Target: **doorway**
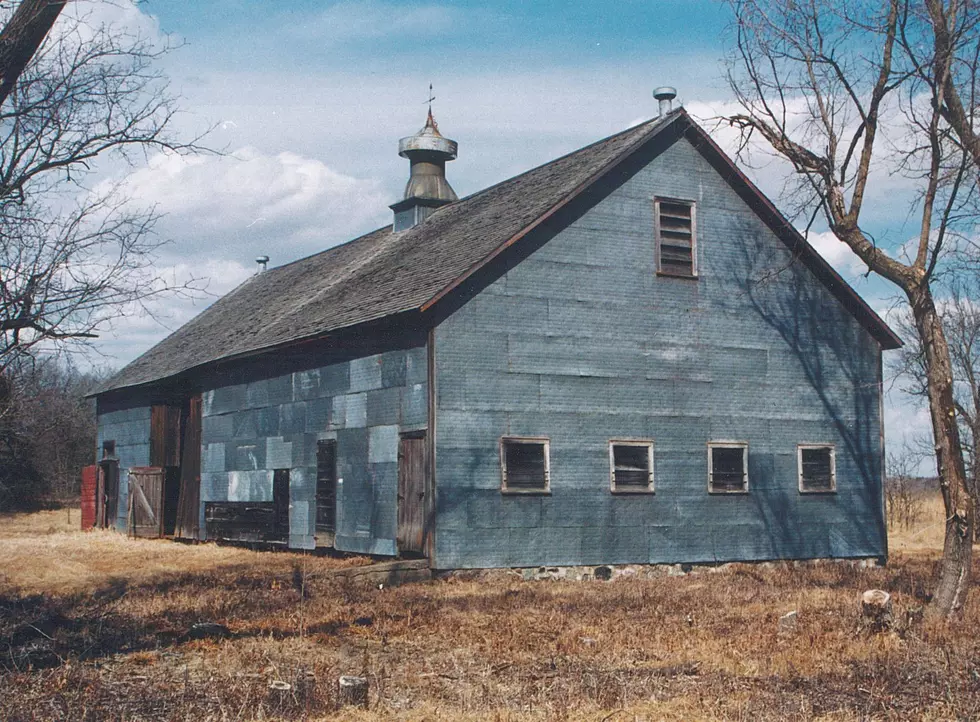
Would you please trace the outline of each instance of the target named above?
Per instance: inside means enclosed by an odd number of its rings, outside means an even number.
[[[426,482],[426,441],[425,432],[414,432],[401,435],[398,460],[397,529],[397,541],[399,553],[424,554],[424,529],[426,502],[425,494]]]

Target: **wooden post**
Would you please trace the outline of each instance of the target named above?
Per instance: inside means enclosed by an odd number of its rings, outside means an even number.
[[[892,625],[892,603],[890,595],[882,590],[869,590],[863,593],[861,603],[864,626],[874,632],[881,632],[890,629]]]
[[[358,706],[368,709],[368,694],[369,688],[368,679],[364,677],[350,676],[340,676],[338,683],[338,706],[342,708],[346,706]]]

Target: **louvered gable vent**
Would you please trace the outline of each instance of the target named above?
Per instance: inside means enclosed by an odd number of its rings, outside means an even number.
[[[694,277],[696,273],[696,230],[695,207],[693,202],[665,199],[656,199],[655,204],[657,244],[658,258],[658,271],[663,274],[677,276]]]

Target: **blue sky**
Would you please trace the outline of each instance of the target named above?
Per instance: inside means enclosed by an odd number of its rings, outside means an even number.
[[[155,318],[135,315],[104,335],[98,346],[108,364],[123,365],[255,271],[254,256],[267,253],[274,266],[313,253],[390,222],[389,204],[399,197],[407,175],[407,163],[397,156],[397,140],[422,126],[429,82],[434,84],[434,112],[444,133],[460,143],[459,159],[448,168],[449,179],[461,197],[657,114],[652,88],[672,84],[693,116],[705,119],[733,109],[722,66],[728,11],[716,1],[522,2],[423,2],[279,0],[149,0],[132,6],[132,0],[113,0],[113,4],[89,3],[96,16],[151,36],[170,35],[182,44],[161,63],[182,99],[181,128],[187,133],[214,126],[207,142],[227,155],[190,158],[154,157],[146,167],[106,171],[138,201],[156,206],[165,216],[159,232],[171,240],[160,261],[179,278],[191,273],[208,277],[211,297],[155,308]],[[911,234],[902,182],[884,173],[869,199],[871,228],[880,239],[901,242]],[[853,256],[827,233],[816,233],[812,242],[881,313],[894,293],[884,282],[864,278]],[[894,441],[908,428],[922,429],[928,418],[893,394],[888,399],[888,432]],[[763,157],[748,173],[778,204],[787,169]],[[723,148],[734,149],[733,132],[721,128],[713,133]]]

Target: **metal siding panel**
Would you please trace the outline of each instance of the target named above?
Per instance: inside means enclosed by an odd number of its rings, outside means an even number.
[[[411,386],[403,389],[401,396],[401,422],[404,427],[417,427],[425,424],[427,417],[427,406],[428,400],[427,385],[423,383],[416,383]]]
[[[284,436],[305,432],[307,423],[306,412],[306,408],[307,402],[285,403],[279,406],[279,433]]]
[[[382,384],[383,388],[391,388],[404,387],[406,383],[407,365],[405,352],[401,350],[383,353],[381,359],[381,370]]]
[[[408,386],[419,384],[426,384],[428,379],[427,372],[428,364],[426,348],[422,347],[410,349],[405,352],[406,370],[405,385]]]
[[[242,384],[227,386],[213,389],[209,394],[210,400],[207,411],[207,416],[229,413],[245,408],[246,400],[246,387]]]
[[[214,416],[205,416],[202,420],[202,437],[205,444],[209,443],[231,441],[234,437],[234,426],[232,413]]]
[[[329,398],[317,398],[306,401],[306,432],[315,433],[326,431],[330,426],[332,410],[332,400]]]
[[[287,437],[292,449],[292,468],[300,468],[313,469],[316,465],[316,450],[317,434],[306,433],[308,434],[297,434]]]
[[[288,469],[294,467],[293,458],[293,445],[291,441],[286,441],[281,437],[269,437],[265,439],[266,448],[265,453],[265,461],[267,468],[276,469]],[[290,479],[290,488],[294,487],[297,482],[292,476]]]
[[[315,472],[311,474],[302,469],[293,469],[290,473],[289,496],[290,503],[289,518],[289,533],[288,544],[289,548],[310,549],[315,548]]]
[[[382,359],[380,353],[362,358],[350,361],[350,392],[358,392],[382,388]]]
[[[465,304],[436,329],[439,421],[437,551],[439,566],[483,566],[594,561],[703,562],[784,557],[872,555],[881,548],[880,482],[875,343],[832,295],[801,266],[696,151],[683,139],[558,235]],[[652,196],[690,198],[698,203],[698,278],[695,282],[654,276]],[[498,445],[501,434],[544,435],[551,439],[551,496],[501,499]],[[607,442],[621,437],[655,440],[655,496],[613,497],[609,493]],[[749,441],[750,494],[723,497],[707,494],[707,442],[715,438]],[[810,441],[836,444],[838,495],[821,499],[800,497],[797,488],[795,444]],[[752,285],[747,280],[765,276],[769,282]]]
[[[306,401],[320,397],[320,368],[294,372],[292,376],[293,387],[292,392],[293,399]]]
[[[350,389],[350,365],[346,362],[335,364],[319,368],[319,394],[321,397],[336,396],[348,393]]]
[[[338,535],[353,537],[370,535],[373,494],[368,464],[368,433],[366,429],[344,429],[337,431],[338,494]]]
[[[366,409],[368,426],[380,426],[400,423],[401,418],[401,405],[402,387],[386,388],[367,392]]]
[[[397,425],[369,427],[368,460],[369,464],[390,463],[397,463],[399,450],[399,429]]]
[[[370,469],[373,492],[372,499],[371,530],[371,536],[377,539],[395,540],[397,532],[397,497],[398,465],[396,461],[383,463],[370,463]]]
[[[358,393],[345,396],[345,425],[347,429],[356,428],[363,428],[367,426],[367,393]]]
[[[286,375],[252,381],[246,385],[246,393],[245,408],[259,408],[287,404],[293,400],[293,381],[291,373]]]

